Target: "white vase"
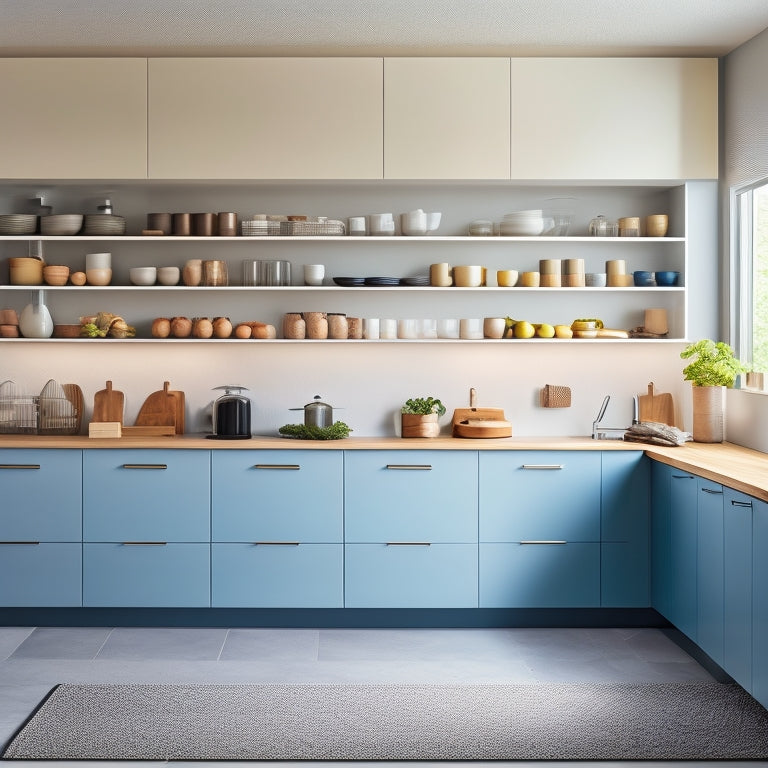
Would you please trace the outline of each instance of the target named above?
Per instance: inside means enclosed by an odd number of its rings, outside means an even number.
[[[23,337],[28,338],[51,338],[53,331],[53,321],[49,311],[45,304],[45,292],[41,290],[33,293],[33,301],[23,309],[19,319],[19,328]]]
[[[719,386],[692,386],[693,422],[692,436],[695,442],[712,443],[719,443],[724,441],[724,393],[725,387]]]

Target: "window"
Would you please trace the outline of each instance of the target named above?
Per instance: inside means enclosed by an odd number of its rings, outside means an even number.
[[[737,277],[736,318],[736,344],[738,357],[756,371],[768,372],[768,182],[764,182],[736,191],[734,203],[735,245],[735,273]]]

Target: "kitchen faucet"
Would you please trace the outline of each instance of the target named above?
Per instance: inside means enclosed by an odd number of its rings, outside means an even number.
[[[627,428],[600,427],[600,422],[604,415],[610,400],[610,395],[606,395],[597,416],[592,425],[592,439],[601,440],[623,440],[624,434]],[[638,401],[636,395],[633,399],[634,412],[633,413],[633,425],[639,423],[638,414]]]

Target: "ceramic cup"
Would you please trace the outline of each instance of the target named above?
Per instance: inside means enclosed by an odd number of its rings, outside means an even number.
[[[318,286],[322,285],[325,274],[325,267],[321,264],[311,264],[307,265],[304,265],[303,270],[304,281],[305,285]]]
[[[175,266],[166,266],[157,268],[157,280],[161,285],[168,286],[173,286],[178,284],[181,270]]]
[[[365,217],[358,216],[348,218],[348,233],[352,236],[362,236],[366,234],[366,226]]]
[[[89,285],[100,286],[106,286],[110,284],[112,276],[112,270],[108,268],[90,268],[86,270],[86,280]]]
[[[380,338],[390,340],[398,338],[398,325],[397,320],[390,318],[385,318],[380,320]]]
[[[111,253],[90,253],[85,256],[86,271],[90,269],[111,269]]]
[[[392,213],[385,213],[381,214],[369,214],[369,230],[371,235],[379,236],[386,235],[394,235],[395,228],[394,223],[394,218]]]
[[[419,338],[419,322],[415,319],[399,319],[397,326],[397,337],[400,339],[415,339]]]
[[[666,309],[662,308],[646,308],[644,315],[644,327],[647,332],[662,335],[668,333],[668,319]]]
[[[376,340],[380,338],[380,322],[378,318],[364,318],[363,323],[363,337],[368,340]]]
[[[519,275],[518,270],[499,270],[497,273],[497,284],[501,287],[513,287],[517,284]]]
[[[483,323],[483,333],[485,338],[494,339],[502,339],[506,328],[506,320],[502,317],[495,317],[491,318],[484,318]]]
[[[438,263],[430,265],[430,285],[437,287],[450,287],[453,283],[452,271],[449,263]]]
[[[401,232],[407,236],[420,236],[426,234],[427,228],[427,216],[423,210],[418,209],[407,213],[401,214]]]
[[[441,220],[441,212],[426,212],[426,229],[428,234],[437,230],[440,224]]]
[[[484,338],[483,329],[483,320],[479,318],[461,318],[459,324],[459,334],[461,339],[470,340],[479,340]]]
[[[663,237],[667,234],[669,221],[668,216],[664,214],[654,214],[646,217],[646,235],[650,237]]]
[[[536,271],[527,271],[521,273],[520,278],[520,284],[524,287],[539,287],[540,283],[540,273]]]
[[[483,283],[483,267],[479,265],[466,265],[462,266],[455,266],[453,269],[453,277],[455,285],[459,287],[480,287]]]
[[[458,339],[460,336],[459,319],[451,318],[446,318],[437,320],[437,328],[438,338],[445,339]]]

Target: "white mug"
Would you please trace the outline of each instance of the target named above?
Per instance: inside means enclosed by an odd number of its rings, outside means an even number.
[[[445,339],[459,339],[459,321],[455,318],[448,318],[446,319],[439,319],[437,322],[437,330],[438,338]]]
[[[349,235],[355,236],[366,235],[366,228],[365,217],[361,216],[351,217],[348,220],[348,229]]]
[[[385,213],[381,214],[369,214],[369,230],[371,235],[387,235],[394,234],[394,219],[392,213]]]
[[[476,340],[484,338],[483,329],[483,320],[478,318],[462,318],[460,321],[460,339],[467,339]]]
[[[376,340],[380,338],[380,322],[378,318],[364,318],[363,323],[363,335],[365,339],[372,340]]]
[[[418,236],[426,234],[427,228],[427,217],[423,210],[417,208],[417,210],[401,214],[401,230],[404,235]]]
[[[390,318],[380,319],[380,339],[397,339],[397,320]]]
[[[325,273],[324,265],[320,264],[310,264],[308,265],[304,265],[303,272],[305,285],[317,286],[322,285]]]
[[[86,271],[90,269],[111,269],[111,253],[91,253],[85,255],[86,267]]]

